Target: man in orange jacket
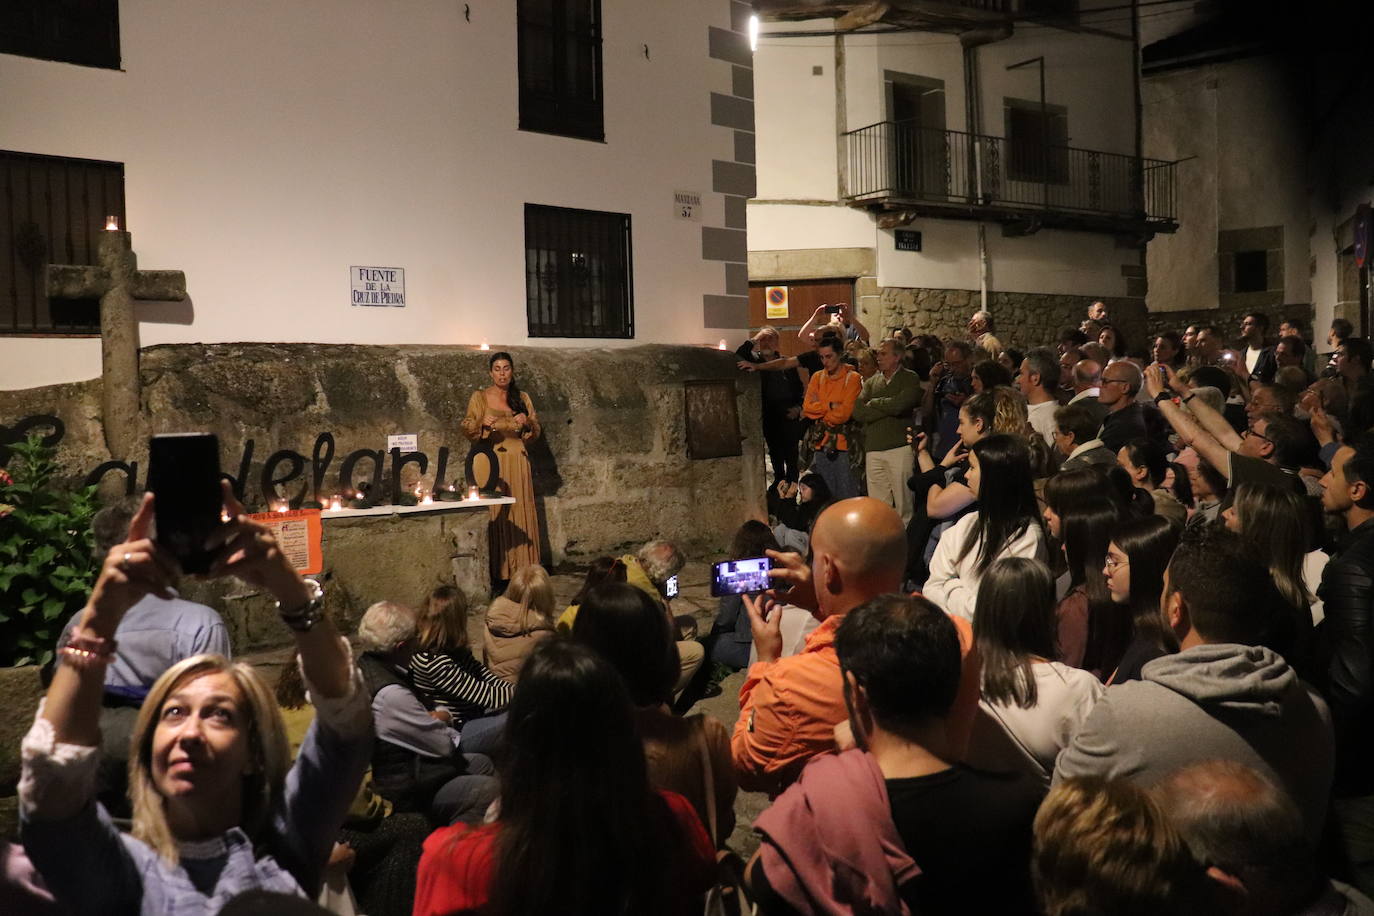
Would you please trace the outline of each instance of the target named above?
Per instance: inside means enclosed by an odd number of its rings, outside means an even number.
[[[855,440],[858,425],[852,422],[853,410],[862,388],[862,379],[858,372],[842,361],[842,346],[834,336],[825,336],[817,349],[824,371],[812,373],[804,399],[803,415],[815,422],[803,442],[803,447],[815,450],[810,467],[826,481],[835,499],[843,499],[860,495],[859,481],[853,466],[863,458],[858,452],[862,444]]]
[[[768,551],[775,564],[770,577],[793,586],[785,601],[810,610],[822,623],[807,636],[802,653],[782,658],[781,612],[769,597],[744,596],[754,635],[757,658],[740,690],[741,712],[732,737],[732,754],[740,788],[777,794],[793,782],[809,759],[836,750],[835,726],[849,722],[839,662],[834,647],[835,633],[847,612],[878,596],[899,591],[906,560],[905,529],[895,509],[878,500],[864,497],[840,501],[820,513],[811,540],[813,560],[809,568],[796,554]],[[962,661],[960,687],[948,721],[950,744],[962,758],[978,706],[980,667],[968,622],[952,617],[960,638]]]

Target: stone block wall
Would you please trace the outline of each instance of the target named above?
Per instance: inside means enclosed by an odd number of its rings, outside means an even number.
[[[762,508],[763,457],[757,380],[737,373],[734,355],[709,348],[655,345],[613,350],[534,348],[512,349],[518,384],[531,396],[545,435],[530,448],[547,560],[578,559],[615,551],[659,536],[690,543],[725,544],[740,522]],[[344,457],[358,449],[386,450],[387,434],[414,433],[429,461],[427,480],[432,481],[440,447],[450,449],[445,479],[461,477],[469,444],[458,429],[472,392],[488,384],[488,353],[465,347],[280,344],[158,345],[141,353],[142,413],[150,432],[213,431],[220,437],[223,472],[238,476],[247,441],[254,443],[247,469],[249,502],[263,509],[259,486],[264,464],[280,449],[290,449],[306,458],[304,474],[282,488],[294,496],[311,476],[310,461],[318,434],[332,432],[337,448],[325,475],[325,488],[333,492]],[[77,384],[0,392],[0,425],[9,426],[32,414],[54,414],[66,425],[58,459],[75,479],[111,458],[138,462],[138,488],[146,482],[146,454],[111,456],[105,448],[100,415],[100,380]],[[684,381],[728,380],[736,385],[742,456],[707,460],[687,458]],[[419,469],[408,464],[402,482],[411,483]],[[358,477],[371,474],[371,461],[359,461]]]
[[[1094,297],[1008,292],[989,292],[989,309],[993,316],[998,337],[1004,343],[1024,350],[1036,346],[1054,346],[1058,330],[1066,326],[1078,327]],[[880,324],[884,328],[904,325],[916,333],[931,333],[945,339],[964,336],[968,318],[981,307],[978,290],[883,288],[879,291]],[[1143,299],[1100,297],[1107,306],[1112,322],[1119,327],[1133,346],[1145,337],[1147,321]]]
[[[1180,311],[1151,312],[1147,315],[1151,335],[1164,330],[1174,330],[1181,334],[1189,325],[1203,323],[1215,325],[1224,339],[1230,341],[1238,338],[1241,321],[1246,314],[1257,311],[1269,316],[1271,336],[1277,333],[1278,326],[1285,317],[1299,317],[1310,326],[1314,318],[1314,307],[1310,304],[1296,304],[1271,307],[1234,306]],[[1326,349],[1325,339],[1328,327],[1314,329],[1318,351]]]

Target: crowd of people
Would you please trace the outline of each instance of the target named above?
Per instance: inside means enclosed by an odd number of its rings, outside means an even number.
[[[176,596],[177,568],[150,533],[154,497],[97,516],[104,565],[87,605],[62,635],[48,692],[21,747],[21,842],[4,847],[3,912],[191,914],[244,911],[384,914],[640,914],[713,913],[1374,914],[1374,475],[1371,345],[1338,321],[1322,371],[1300,323],[1288,318],[1272,343],[1265,314],[1246,315],[1233,349],[1211,325],[1164,333],[1138,348],[1095,302],[1085,322],[1024,353],[1002,347],[989,314],[972,315],[966,340],[942,341],[897,329],[877,343],[845,307],[813,316],[802,357],[778,356],[778,332],[766,327],[740,348],[741,365],[760,374],[770,461],[769,516],[744,522],[722,559],[770,558],[772,589],[723,597],[710,628],[674,611],[672,584],[687,562],[665,539],[592,562],[572,603],[559,609],[547,571],[511,552],[502,592],[471,625],[465,593],[445,585],[411,603],[383,600],[366,609],[350,647],[322,610],[322,586],[299,575],[226,489],[211,575],[238,577],[275,597],[297,650],[272,687],[255,668],[235,662],[219,615]],[[739,790],[767,793],[748,862],[729,852]],[[730,671],[743,672],[733,729],[695,705]],[[534,412],[494,362],[492,399],[473,398],[471,414]]]

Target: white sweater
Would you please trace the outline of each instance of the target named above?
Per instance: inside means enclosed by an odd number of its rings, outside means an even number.
[[[948,613],[962,617],[971,622],[974,618],[977,590],[981,575],[975,568],[980,546],[976,544],[960,559],[956,560],[970,531],[975,527],[979,517],[978,512],[972,512],[962,518],[941,536],[930,564],[930,575],[922,591],[923,595]],[[1024,557],[1047,561],[1047,552],[1041,527],[1038,523],[1033,523],[999,550],[993,561],[1007,557]]]
[[[1037,703],[1028,709],[981,700],[966,758],[971,766],[994,771],[1023,771],[1048,788],[1057,755],[1068,745],[1105,689],[1091,673],[1051,661],[1033,663],[1032,669],[1037,685]]]

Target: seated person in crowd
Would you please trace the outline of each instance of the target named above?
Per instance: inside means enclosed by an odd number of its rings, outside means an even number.
[[[675,544],[659,539],[647,542],[633,555],[625,555],[619,558],[619,566],[624,568],[623,577],[617,579],[640,589],[656,601],[673,622],[680,636],[682,628],[695,626],[694,620],[687,615],[677,618],[672,617],[671,604],[666,594],[668,580],[676,576],[685,565],[685,558]],[[702,644],[694,639],[679,639],[677,643],[680,669],[675,692],[683,690],[705,661],[705,650]],[[572,631],[579,601],[575,600],[558,620],[558,628]],[[609,575],[615,577],[621,575],[614,565]]]
[[[1095,436],[1101,425],[1100,415],[1088,408],[1086,402],[1068,404],[1055,411],[1054,444],[1064,457],[1060,471],[1093,465],[1108,466],[1116,462],[1116,456]]]
[[[1057,654],[1055,588],[1049,569],[1037,560],[1014,557],[996,561],[987,573],[980,588],[973,627],[982,667],[980,708],[967,754],[968,763],[988,770],[1023,773],[1047,789],[1057,756],[1068,744],[1104,690],[1092,673],[1054,660]]]
[[[330,863],[331,871],[339,858],[346,868],[348,889],[354,895],[360,911],[370,916],[409,916],[413,902],[416,871],[423,841],[433,829],[429,819],[418,812],[397,812],[392,804],[377,794],[369,771],[364,777],[340,831]],[[283,721],[292,759],[297,757],[316,714],[301,676],[298,655],[293,653],[282,667],[274,691]]]
[[[513,573],[503,595],[493,599],[486,612],[483,645],[483,662],[493,674],[512,683],[517,680],[520,666],[537,641],[553,633],[554,593],[547,571],[539,564],[527,564]]]
[[[570,633],[581,603],[586,594],[592,589],[607,582],[625,582],[627,578],[627,570],[622,558],[603,556],[592,560],[588,567],[584,582],[567,607],[559,616],[556,625],[556,631],[565,634]]]
[[[679,794],[651,789],[641,740],[625,684],[609,662],[573,639],[540,640],[523,669],[510,709],[508,765],[503,775],[499,814],[493,822],[473,828],[460,824],[434,832],[426,842],[417,877],[414,916],[446,916],[457,913],[600,914],[647,914],[681,916],[702,912],[702,895],[711,886],[715,862],[713,846],[691,804]]]
[[[171,597],[177,562],[149,537],[155,508],[149,493],[132,520],[125,542],[111,548],[32,727],[22,742],[19,808],[24,849],[59,903],[71,914],[212,913],[241,892],[260,889],[314,897],[340,825],[366,769],[371,731],[367,699],[346,645],[323,610],[319,585],[301,580],[269,531],[246,516],[226,485],[223,500],[228,520],[208,542],[214,576],[235,576],[271,594],[290,629],[318,715],[292,765],[280,715],[270,689],[253,669],[216,655],[197,655],[174,664],[155,681],[145,698],[131,737],[130,784],[134,811],[132,834],[120,834],[92,795],[98,758],[100,697],[121,617],[146,594]]]
[[[1216,760],[1194,764],[1174,772],[1150,790],[1153,797],[1205,871],[1209,912],[1247,916],[1300,916],[1304,914],[1350,914],[1374,912],[1374,903],[1354,888],[1323,876],[1318,870],[1314,846],[1306,834],[1301,813],[1289,796],[1256,769],[1232,761]]]
[[[1117,463],[1127,472],[1134,487],[1150,495],[1154,512],[1181,528],[1186,523],[1187,511],[1174,494],[1163,486],[1168,470],[1167,455],[1163,446],[1146,439],[1136,439],[1124,444],[1116,455]]]
[[[773,528],[773,534],[781,547],[804,555],[809,551],[810,531],[819,512],[833,500],[828,486],[820,475],[811,472],[803,475],[796,485],[783,490],[785,483],[779,485],[779,500],[770,509],[779,521]]]
[[[466,738],[451,726],[449,713],[425,704],[412,688],[406,662],[413,649],[416,633],[415,615],[408,607],[388,602],[379,602],[368,608],[359,624],[357,640],[363,653],[358,663],[370,696],[376,735],[372,753],[373,779],[377,792],[400,812],[426,812],[437,826],[457,820],[480,822],[497,790],[493,764],[485,754],[459,751]]]
[[[1182,445],[1193,448],[1199,456],[1224,473],[1231,488],[1247,481],[1280,488],[1302,488],[1296,473],[1309,451],[1314,451],[1314,442],[1301,424],[1291,418],[1275,414],[1264,414],[1252,421],[1244,435],[1237,434],[1223,416],[1192,395],[1168,367],[1152,366],[1146,374],[1147,388],[1165,418],[1179,435]],[[1185,412],[1173,398],[1177,392],[1180,401],[1186,401],[1189,411]]]
[[[1325,819],[1333,769],[1332,731],[1327,707],[1278,654],[1259,646],[1278,598],[1265,568],[1249,554],[1238,536],[1220,527],[1186,531],[1166,571],[1162,612],[1177,637],[1182,650],[1144,665],[1141,680],[1109,687],[1056,765],[1054,780],[1091,775],[1150,784],[1183,765],[1214,758],[1237,761],[1273,775],[1299,802],[1310,836],[1315,838]]]
[[[98,777],[98,797],[114,817],[128,818],[131,814],[127,793],[127,767],[129,756],[129,739],[141,703],[155,681],[178,661],[202,654],[216,654],[228,659],[233,657],[227,628],[218,613],[210,607],[180,598],[173,590],[167,597],[146,593],[121,617],[115,637],[115,653],[105,669],[100,726],[102,757]],[[114,546],[124,541],[134,514],[134,505],[126,501],[102,509],[94,515],[91,526],[96,557],[107,555]],[[80,612],[68,621],[58,641],[54,665],[63,663],[61,648],[67,644],[80,619]]]
[[[835,749],[833,727],[847,718],[834,642],[836,631],[848,611],[879,595],[899,591],[906,556],[905,533],[899,516],[889,505],[869,498],[854,498],[834,503],[819,516],[812,537],[812,561],[808,567],[796,554],[769,552],[775,568],[769,574],[776,582],[792,584],[785,600],[811,611],[821,623],[807,638],[802,653],[782,658],[781,613],[771,596],[745,597],[758,658],[740,689],[741,712],[732,737],[732,753],[740,787],[775,794],[794,781],[808,759]],[[957,625],[965,655],[960,690],[950,717],[953,746],[962,757],[977,706],[978,664],[967,622]]]
[[[636,724],[644,744],[650,783],[654,789],[676,792],[690,801],[718,847],[723,846],[735,826],[734,803],[737,787],[731,759],[729,731],[719,719],[701,713],[687,718],[671,714],[669,706],[678,672],[678,660],[670,626],[657,604],[640,590],[624,584],[613,583],[596,588],[586,596],[572,635],[611,663],[624,680],[635,709]]]
[[[1100,404],[1107,411],[1098,435],[1106,447],[1115,453],[1126,443],[1135,439],[1148,437],[1147,421],[1143,406],[1135,400],[1142,387],[1141,370],[1130,361],[1120,360],[1110,364],[1103,370],[1098,398]]]
[[[1083,916],[1090,913],[1117,916],[1202,916],[1216,912],[1209,906],[1202,872],[1187,845],[1157,804],[1144,790],[1125,780],[1108,780],[1097,777],[1078,777],[1063,781],[1050,791],[1034,820],[1033,874],[1040,910],[1046,916]]]
[[[1047,555],[1032,479],[1030,451],[1023,437],[999,434],[980,439],[971,449],[966,484],[979,501],[979,511],[965,515],[941,537],[930,562],[930,575],[922,589],[926,596],[951,614],[972,621],[980,579],[988,567],[999,558],[1010,556],[1034,557],[1043,561]]]
[[[866,912],[928,914],[1034,914],[1028,866],[1032,822],[1044,789],[1023,776],[989,774],[962,765],[948,725],[961,680],[960,639],[952,618],[924,598],[885,594],[848,613],[837,631],[835,646],[843,676],[849,727],[837,730],[848,749],[812,760],[794,785],[754,822],[764,840],[747,873],[764,914],[859,912],[852,903],[863,899]]]
[[[446,714],[445,722],[461,733],[463,752],[492,756],[497,748],[505,718],[499,714],[509,704],[514,685],[494,674],[474,657],[469,647],[466,597],[454,586],[440,586],[429,595],[416,616],[414,638],[405,661],[409,683],[426,707]]]

